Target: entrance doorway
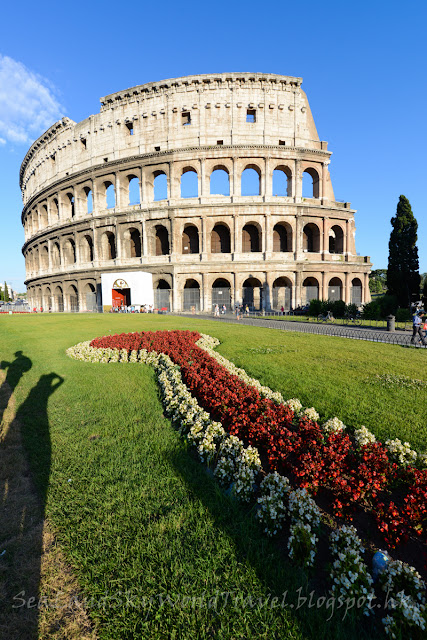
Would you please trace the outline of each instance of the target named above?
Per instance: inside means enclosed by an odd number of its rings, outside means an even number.
[[[114,307],[129,306],[131,303],[130,288],[124,288],[122,289],[112,289],[112,306]]]

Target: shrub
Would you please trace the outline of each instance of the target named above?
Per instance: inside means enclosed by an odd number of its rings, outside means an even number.
[[[396,314],[396,321],[401,322],[410,322],[412,319],[411,313],[409,309],[405,308],[398,308]]]

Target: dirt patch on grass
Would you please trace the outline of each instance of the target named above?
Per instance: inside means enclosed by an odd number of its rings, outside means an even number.
[[[97,640],[97,633],[84,608],[82,595],[77,581],[56,542],[53,530],[44,517],[44,511],[33,484],[22,442],[20,425],[16,417],[16,403],[14,395],[5,380],[5,372],[0,369],[0,521],[2,525],[0,535],[0,637],[12,640]]]

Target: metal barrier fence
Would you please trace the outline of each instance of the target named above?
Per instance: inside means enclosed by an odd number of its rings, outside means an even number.
[[[218,317],[206,314],[198,314],[198,316],[216,321],[222,321],[233,323],[276,329],[286,331],[292,331],[352,339],[357,340],[361,340],[406,346],[410,346],[411,342],[412,334],[406,334],[402,332],[389,332],[385,330],[376,330],[371,328],[355,327],[346,327],[339,325],[324,323],[290,321],[284,320],[272,320],[242,316],[240,320],[231,314]],[[421,346],[417,340],[416,346]],[[178,315],[188,315],[186,314],[175,314]]]

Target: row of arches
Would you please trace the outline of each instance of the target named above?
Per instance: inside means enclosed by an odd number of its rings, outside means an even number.
[[[202,282],[196,277],[187,278],[180,289],[173,291],[170,282],[163,278],[158,279],[154,286],[154,308],[172,310],[173,308],[185,311],[213,310],[216,305],[230,311],[236,303],[246,305],[252,310],[272,309],[289,311],[295,303],[295,290],[293,281],[288,276],[280,276],[274,279],[270,288],[258,278],[251,276],[244,280],[238,291],[234,290],[233,281],[227,277],[219,277],[215,279],[207,292],[204,291]],[[74,284],[35,287],[29,291],[32,306],[42,307],[46,310],[75,312],[97,310],[96,287],[94,283],[86,283],[78,287]],[[320,283],[316,277],[311,276],[302,280],[302,304],[314,299],[319,299]],[[334,276],[327,281],[328,299],[333,300],[344,300],[344,284],[342,278]],[[357,276],[351,279],[349,300],[358,305],[362,304],[362,282]],[[207,310],[205,307],[205,293],[207,293]],[[178,298],[173,302],[173,296]]]
[[[180,177],[173,180],[179,180],[179,187],[171,194],[171,184],[167,169],[159,168],[143,178],[131,172],[121,176],[120,181],[114,173],[110,178],[102,179],[96,182],[96,196],[92,183],[67,190],[53,197],[28,213],[25,221],[26,235],[31,235],[48,226],[64,220],[93,213],[94,209],[112,209],[118,206],[135,206],[145,202],[166,200],[171,197],[194,198],[201,195],[246,196],[255,196],[264,195],[267,190],[264,174],[259,166],[253,163],[246,165],[240,175],[240,181],[231,188],[231,167],[221,163],[213,166],[208,178],[208,193],[202,194],[202,182],[200,172],[192,165],[182,167]],[[271,186],[268,190],[272,196],[283,197],[293,197],[294,173],[290,166],[278,164],[271,173]],[[320,198],[320,175],[315,167],[307,167],[302,173],[301,196],[308,198]],[[118,190],[120,194],[120,202],[118,202]]]
[[[79,236],[77,246],[74,237],[67,237],[62,242],[54,241],[50,248],[46,245],[29,250],[26,257],[28,270],[32,272],[79,263],[89,263],[95,260],[95,251],[93,237],[91,233],[84,233]],[[224,223],[216,223],[209,236],[208,252],[215,254],[227,254],[232,252],[232,239],[230,228]],[[272,241],[272,253],[284,253],[294,251],[293,229],[289,223],[279,222],[273,226]],[[123,258],[141,258],[143,254],[143,237],[141,228],[130,227],[124,231],[121,247]],[[247,223],[241,230],[241,252],[246,253],[258,253],[262,251],[262,230],[259,223]],[[156,224],[150,239],[149,255],[160,256],[170,255],[171,249],[170,233],[165,225]],[[199,254],[201,250],[200,231],[195,224],[186,224],[182,232],[180,246],[176,248],[183,255]],[[100,237],[100,244],[96,258],[104,261],[113,260],[118,257],[116,234],[114,231],[104,231]],[[304,252],[321,252],[321,231],[315,223],[307,223],[302,230],[302,245]],[[344,252],[344,233],[340,225],[333,225],[329,231],[329,253],[339,253]]]

